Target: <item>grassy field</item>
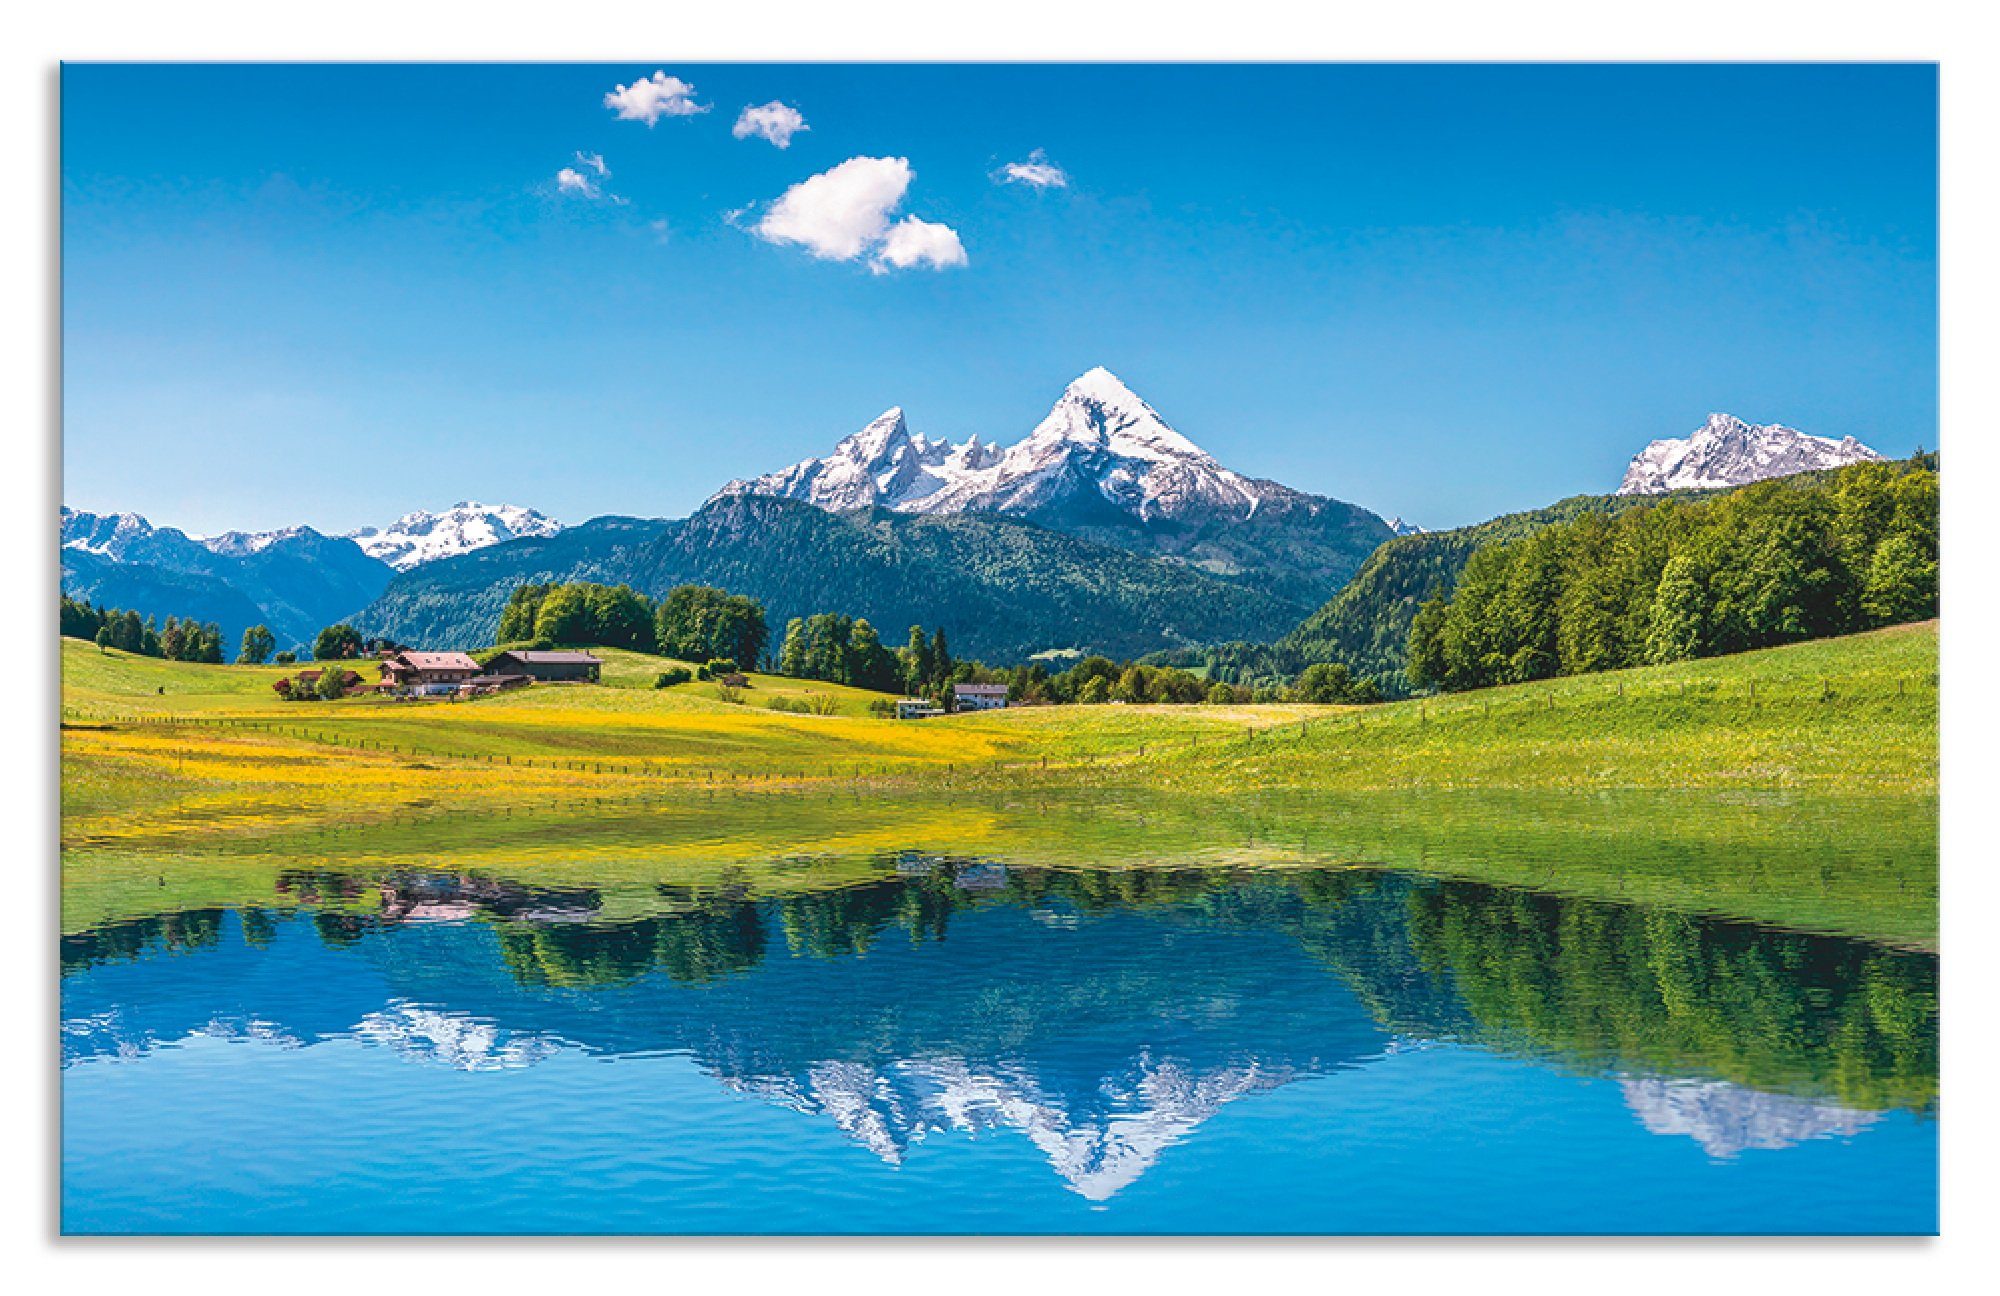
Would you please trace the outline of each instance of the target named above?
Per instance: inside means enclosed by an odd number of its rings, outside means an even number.
[[[608,651],[605,686],[546,686],[459,703],[399,703],[377,698],[286,704],[269,687],[287,668],[187,665],[62,643],[65,924],[251,892],[268,895],[277,871],[303,861],[452,861],[555,881],[630,876],[635,897],[662,883],[711,885],[729,871],[791,886],[907,850],[1122,868],[1211,863],[1355,862],[1657,903],[1923,946],[1935,937],[1937,640],[1935,623],[1733,657],[1366,708],[1263,706],[1029,708],[908,723],[872,717],[863,691],[757,675],[737,703],[706,682],[652,689],[664,659]],[[818,693],[834,714],[776,713],[768,702]]]
[[[198,763],[215,730],[304,759],[293,743],[336,761],[361,761],[374,752],[401,758],[629,777],[839,779],[964,775],[1013,778],[1096,770],[1130,781],[1178,789],[1264,787],[1368,788],[1729,787],[1924,794],[1936,791],[1937,645],[1935,622],[1741,655],[1363,708],[1295,705],[1019,708],[909,723],[870,717],[867,704],[884,696],[839,686],[755,674],[736,702],[715,685],[693,682],[658,691],[649,685],[667,659],[606,649],[606,686],[545,686],[463,702],[400,703],[377,698],[286,704],[270,691],[286,668],[189,665],[137,658],[69,640],[63,643],[63,701],[71,755],[84,764],[142,733],[153,748],[173,746],[162,734],[187,738],[182,767]],[[833,715],[776,713],[771,702],[824,698]],[[138,765],[160,757],[135,749]]]

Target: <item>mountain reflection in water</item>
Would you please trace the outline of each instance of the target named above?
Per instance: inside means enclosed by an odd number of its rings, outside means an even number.
[[[304,1048],[345,1039],[462,1072],[530,1067],[566,1051],[607,1059],[682,1055],[727,1089],[828,1122],[893,1166],[927,1137],[1009,1130],[1028,1139],[1067,1186],[1091,1201],[1109,1201],[1228,1104],[1308,1079],[1371,1066],[1398,1052],[1444,1043],[1618,1080],[1634,1119],[1652,1134],[1695,1140],[1713,1158],[1865,1133],[1884,1111],[1935,1114],[1937,971],[1934,956],[1653,910],[1359,869],[1065,870],[906,854],[883,859],[873,881],[762,899],[741,887],[659,888],[639,913],[585,888],[539,889],[480,874],[289,872],[268,905],[174,913],[108,924],[63,938],[63,1058],[67,1068],[136,1057],[211,1036]]]

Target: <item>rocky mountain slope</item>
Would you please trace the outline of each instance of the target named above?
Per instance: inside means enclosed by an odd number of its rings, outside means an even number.
[[[1724,413],[1711,413],[1704,425],[1687,438],[1654,440],[1631,461],[1617,494],[1656,494],[1683,489],[1715,489],[1808,471],[1829,469],[1883,457],[1851,436],[1838,440],[1809,435],[1782,425],[1754,425]]]

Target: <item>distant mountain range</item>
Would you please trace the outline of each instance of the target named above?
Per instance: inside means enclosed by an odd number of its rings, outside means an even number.
[[[521,581],[587,579],[626,583],[655,596],[685,581],[719,584],[765,601],[775,637],[789,617],[834,609],[869,618],[892,641],[911,623],[943,627],[959,651],[1002,663],[1049,651],[1133,655],[1230,639],[1276,644],[1288,653],[1346,661],[1362,673],[1398,672],[1409,619],[1422,596],[1449,582],[1474,547],[1583,509],[1682,489],[1711,489],[1881,457],[1851,437],[1837,441],[1715,414],[1689,438],[1654,441],[1633,460],[1617,497],[1580,497],[1549,509],[1440,533],[1230,469],[1178,431],[1110,371],[1096,367],[1069,384],[1040,423],[1012,445],[944,441],[912,431],[902,408],[892,408],[818,458],[726,485],[692,516],[674,521],[603,517],[571,529],[530,507],[467,502],[334,537],[303,526],[196,538],[132,514],[62,513],[64,591],[103,604],[220,622],[229,641],[260,620],[286,645],[308,643],[322,626],[346,618],[368,632],[446,648],[488,644],[508,592]]]
[[[230,655],[245,628],[260,623],[268,625],[282,648],[310,643],[319,629],[375,599],[387,585],[394,572],[344,537],[330,537],[305,526],[256,535],[234,532],[200,541],[173,527],[156,527],[137,514],[101,515],[63,509],[60,519],[63,592],[102,605],[130,609],[163,621],[169,615],[219,623]]]
[[[1658,494],[1674,490],[1723,488],[1809,471],[1830,469],[1884,457],[1850,436],[1838,441],[1806,434],[1782,425],[1754,425],[1724,413],[1711,413],[1704,425],[1687,438],[1654,440],[1631,461],[1617,494]]]
[[[265,532],[233,531],[197,538],[175,528],[156,526],[137,513],[97,514],[63,508],[59,517],[63,592],[101,605],[131,609],[161,621],[168,615],[218,623],[229,651],[250,624],[269,625],[281,647],[308,645],[320,629],[354,613],[380,596],[397,570],[466,552],[522,534],[550,534],[561,525],[530,509],[463,503],[442,514],[412,513],[385,530],[366,529],[350,537],[330,536],[303,525]]]

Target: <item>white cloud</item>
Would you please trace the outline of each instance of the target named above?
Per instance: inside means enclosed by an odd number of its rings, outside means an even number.
[[[1061,167],[1049,161],[1044,150],[1037,147],[1025,161],[1008,163],[995,172],[993,177],[996,183],[1022,183],[1037,189],[1062,188],[1068,185],[1069,177]]]
[[[780,149],[787,148],[794,134],[810,129],[797,109],[776,100],[760,106],[745,106],[731,130],[735,138],[742,139],[754,136],[765,139]]]
[[[601,197],[601,189],[591,177],[571,167],[563,167],[558,172],[556,178],[558,192],[593,199]]]
[[[601,154],[583,152],[579,150],[575,154],[575,160],[581,165],[592,171],[601,178],[610,178],[610,172]]]
[[[821,259],[855,260],[886,234],[890,213],[900,204],[914,175],[906,158],[854,157],[792,186],[771,206],[754,228],[756,233],[768,241],[801,245]]]
[[[884,273],[891,269],[922,267],[941,269],[966,265],[967,258],[957,232],[943,224],[924,221],[914,216],[906,216],[889,229],[871,264],[876,273]]]
[[[689,116],[709,111],[709,106],[694,102],[695,86],[657,70],[651,77],[637,80],[629,86],[620,85],[604,96],[603,105],[614,110],[620,120],[644,121],[650,128],[663,116]]]
[[[906,216],[892,227],[891,220],[915,176],[906,158],[850,157],[829,170],[795,184],[774,202],[752,228],[753,233],[769,242],[798,245],[819,259],[853,261],[871,253],[876,271],[924,266],[935,268],[966,264],[966,255],[956,232],[946,226]]]

